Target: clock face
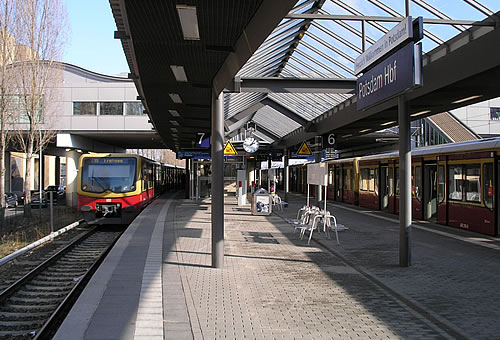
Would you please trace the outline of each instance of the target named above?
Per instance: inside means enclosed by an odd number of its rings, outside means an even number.
[[[252,153],[256,152],[259,148],[259,141],[253,137],[249,137],[245,139],[243,143],[243,148],[246,152],[251,153]]]

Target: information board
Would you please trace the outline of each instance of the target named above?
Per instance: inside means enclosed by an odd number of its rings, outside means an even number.
[[[326,163],[317,163],[313,164],[308,164],[307,167],[307,184],[314,185],[322,185],[327,186],[328,184],[328,164]]]

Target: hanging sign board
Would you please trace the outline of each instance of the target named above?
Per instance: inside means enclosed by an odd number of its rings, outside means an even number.
[[[301,145],[296,154],[300,156],[311,156],[312,154],[312,152],[307,142],[308,141],[304,141]]]
[[[224,148],[224,155],[227,156],[236,156],[237,154],[237,152],[232,143],[228,140]]]
[[[392,50],[404,43],[413,37],[413,28],[412,17],[410,16],[404,19],[378,40],[363,53],[359,57],[355,59],[354,72],[356,75],[362,72],[386,55]]]
[[[307,167],[307,184],[314,185],[322,185],[327,186],[328,184],[328,164],[326,163],[317,163],[313,164],[308,164]]]
[[[403,92],[417,85],[422,85],[422,74],[421,70],[422,66],[420,57],[415,59],[416,54],[415,51],[421,51],[420,48],[415,49],[415,44],[411,42],[383,60],[375,66],[358,78],[356,85],[357,103],[357,111],[379,103]]]

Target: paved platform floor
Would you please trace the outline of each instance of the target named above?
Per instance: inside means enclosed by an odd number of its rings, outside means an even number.
[[[223,270],[211,268],[210,201],[176,200],[158,199],[137,218],[104,263],[57,334],[56,339],[316,339],[500,339],[500,252],[500,243],[497,239],[432,225],[416,226],[413,231],[413,265],[405,269],[398,265],[399,224],[395,216],[374,213],[351,206],[328,203],[328,209],[350,230],[339,232],[340,246],[333,238],[328,241],[323,233],[314,234],[311,244],[299,239],[284,219],[294,217],[298,208],[306,202],[304,196],[290,195],[289,208],[268,216],[254,216],[250,214],[250,206],[238,207],[233,197],[225,200],[225,261]]]

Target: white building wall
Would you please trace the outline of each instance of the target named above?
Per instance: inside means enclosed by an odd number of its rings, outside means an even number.
[[[49,105],[50,116],[55,118],[47,118],[46,127],[65,132],[78,131],[100,130],[117,131],[121,130],[126,131],[151,131],[152,126],[148,121],[148,115],[125,115],[125,108],[123,116],[104,115],[100,115],[98,104],[96,116],[74,115],[73,108],[73,102],[139,102],[137,99],[138,93],[132,80],[123,77],[102,75],[91,72],[69,64],[65,64],[62,73],[63,80],[62,87],[58,89],[53,101]]]
[[[477,134],[484,136],[491,135],[500,135],[500,120],[491,120],[490,107],[496,107],[500,108],[500,98],[496,98],[494,99],[488,100],[458,109],[450,111],[454,115]]]

